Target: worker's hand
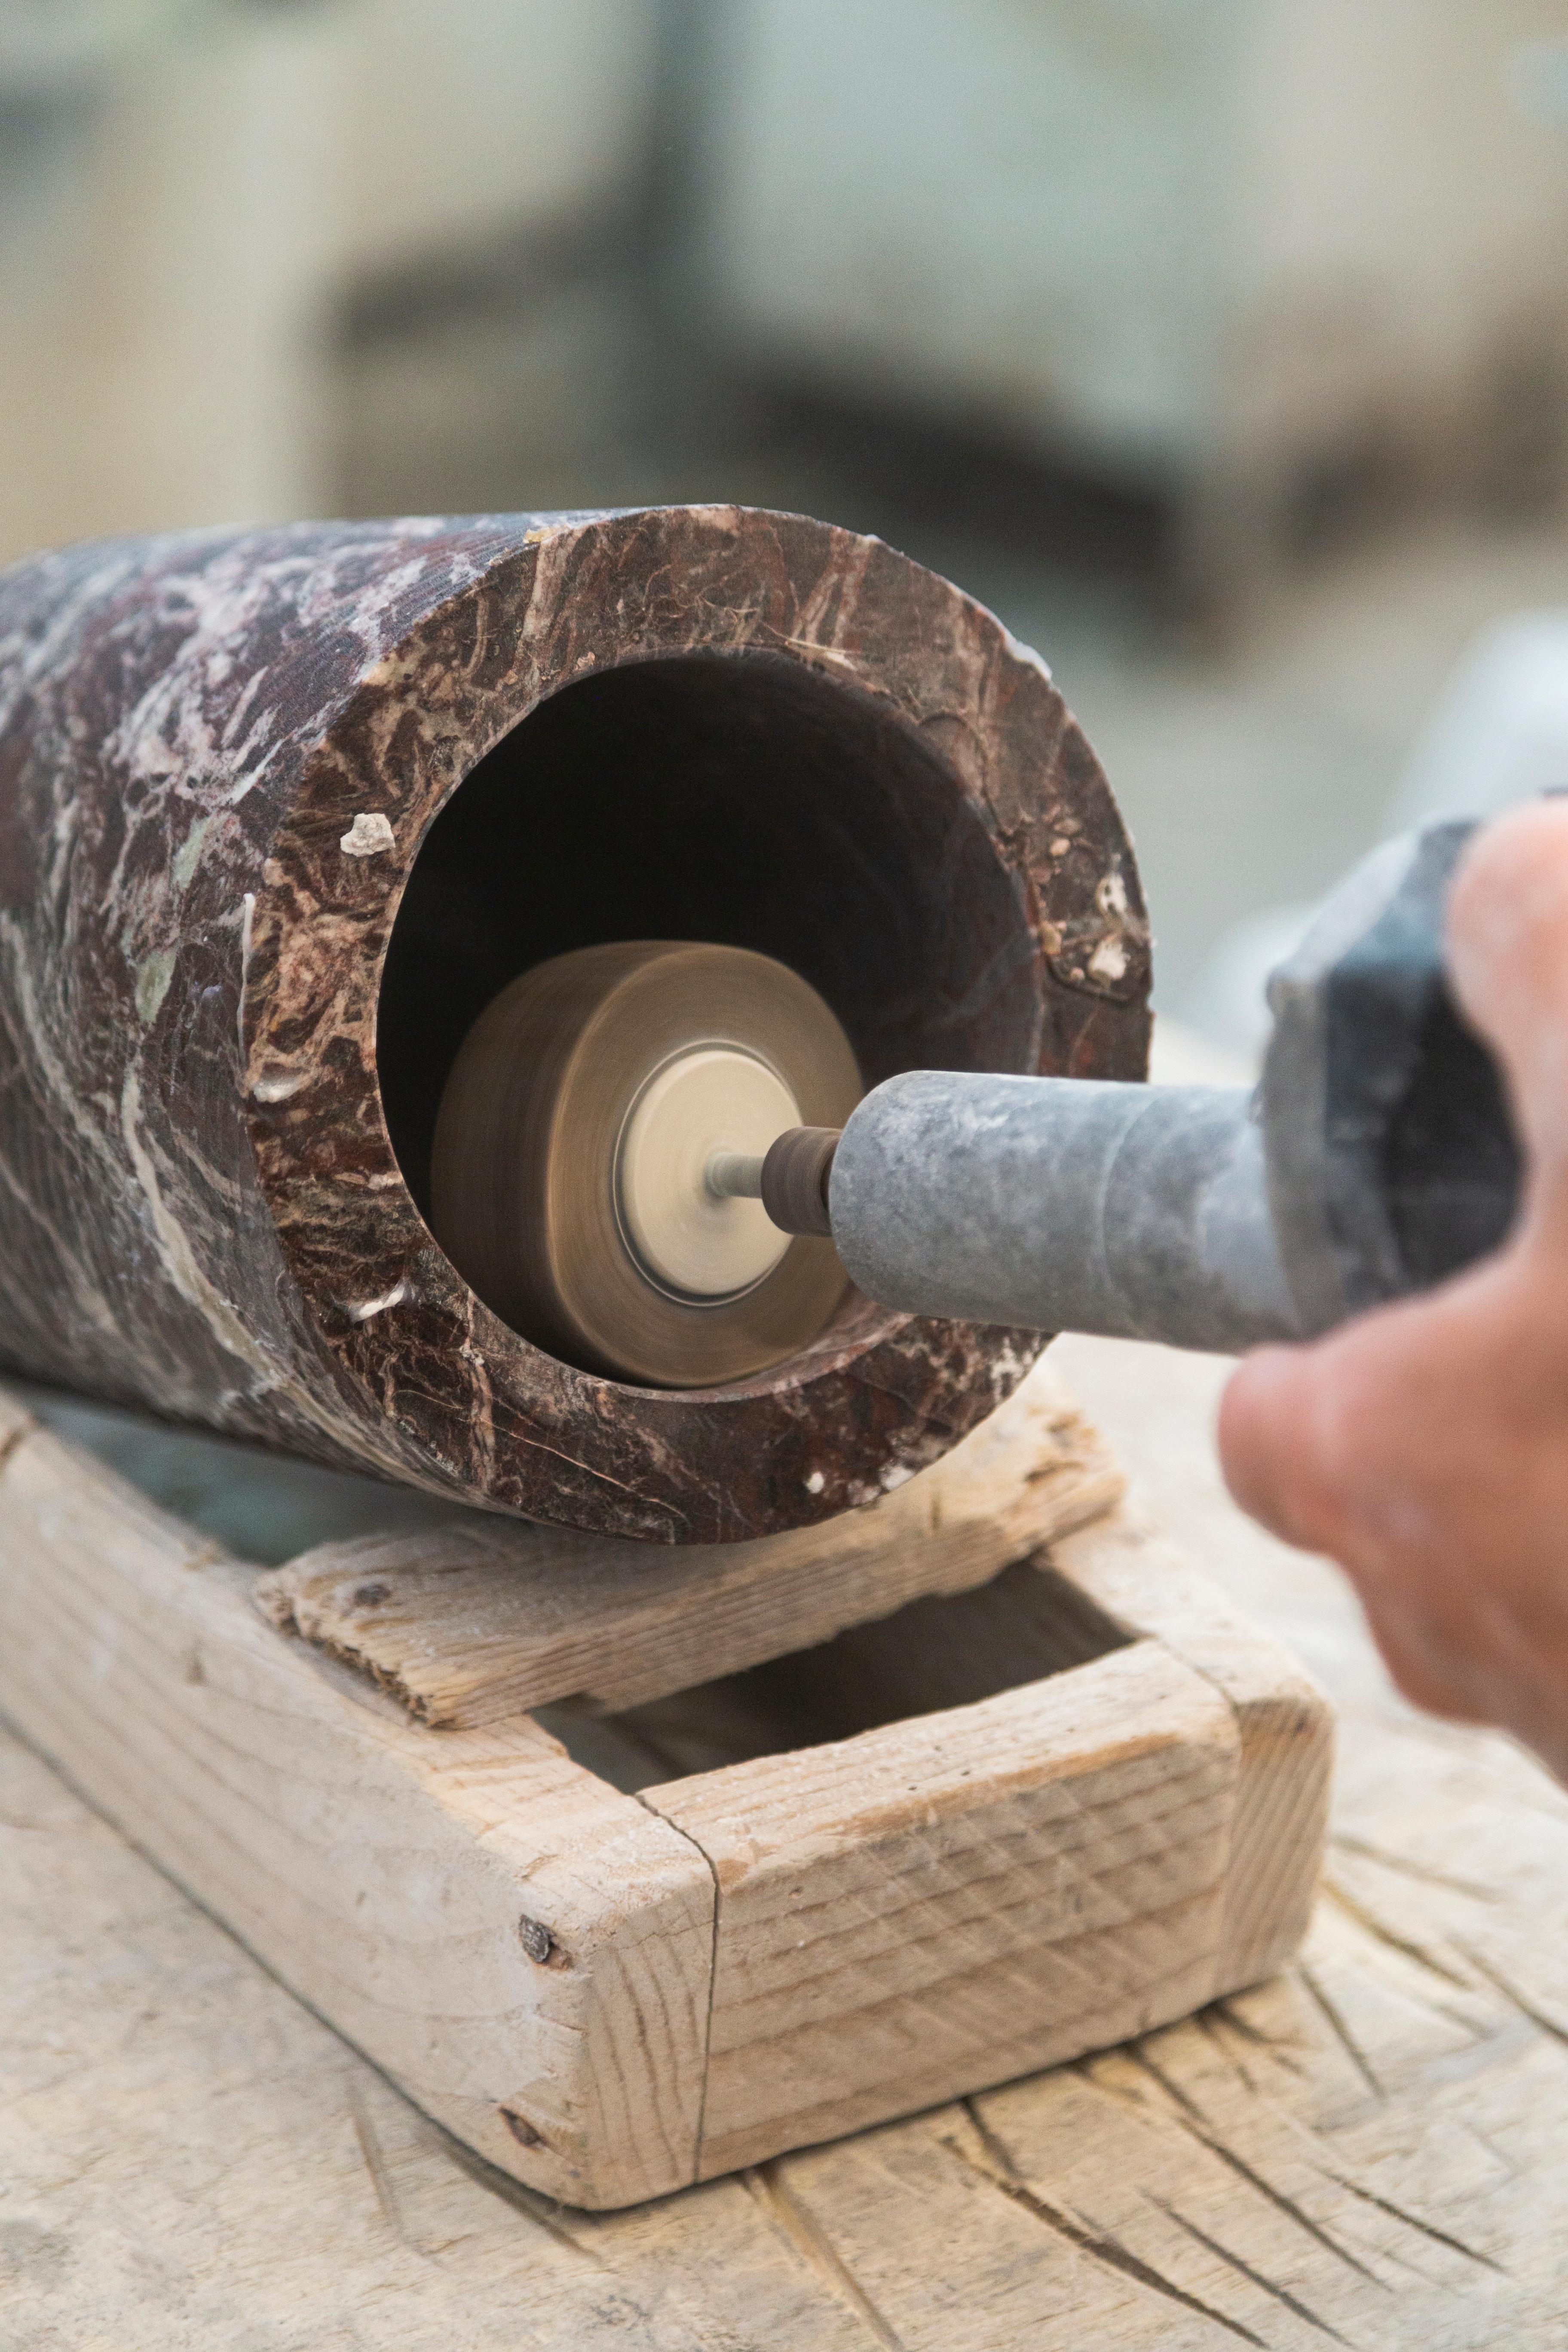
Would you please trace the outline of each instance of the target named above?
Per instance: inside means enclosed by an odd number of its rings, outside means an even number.
[[[1552,802],[1513,814],[1476,837],[1457,873],[1448,911],[1449,964],[1458,999],[1504,1068],[1528,1166],[1521,1218],[1501,1252],[1420,1297],[1383,1307],[1310,1345],[1258,1350],[1234,1374],[1223,1401],[1218,1438],[1226,1475],[1237,1502],[1289,1542],[1334,1557],[1355,1581],[1383,1654],[1408,1697],[1442,1715],[1506,1726],[1568,1781],[1568,803]]]

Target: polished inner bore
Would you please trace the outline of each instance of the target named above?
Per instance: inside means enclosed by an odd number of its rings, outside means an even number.
[[[790,1238],[771,1223],[758,1198],[735,1197],[724,1184],[727,1161],[759,1160],[780,1133],[800,1122],[797,1099],[779,1073],[761,1057],[731,1044],[695,1045],[652,1074],[631,1108],[618,1142],[615,1175],[616,1210],[628,1246],[647,1278],[674,1297],[716,1304],[742,1295],[766,1277],[788,1250]]]
[[[583,677],[542,704],[480,761],[432,824],[407,882],[386,958],[377,1018],[377,1070],[388,1129],[408,1189],[469,1286],[518,1334],[583,1370],[664,1387],[756,1378],[864,1306],[844,1285],[831,1290],[832,1244],[805,1237],[753,1287],[720,1300],[660,1280],[635,1247],[610,1180],[629,1104],[673,1054],[721,1043],[761,1055],[789,1079],[805,1126],[841,1124],[863,1088],[905,1067],[1028,1069],[1038,1054],[1038,950],[1026,903],[992,842],[979,808],[930,742],[877,700],[783,656],[699,654],[629,663]],[[816,1048],[795,1068],[773,1028],[776,982],[745,1005],[705,967],[692,1014],[619,1055],[609,1085],[608,1033],[596,1023],[581,1064],[559,1050],[584,1002],[517,1008],[528,1037],[493,1035],[442,1185],[437,1180],[438,1112],[468,1038],[493,1003],[524,977],[584,950],[647,940],[705,942],[769,958],[805,982],[832,1012],[859,1068],[849,1093],[813,1091]]]

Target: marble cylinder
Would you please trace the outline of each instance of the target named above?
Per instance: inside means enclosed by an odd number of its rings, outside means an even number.
[[[780,956],[818,987],[846,1026],[868,1083],[915,1066],[1142,1076],[1147,1044],[1147,932],[1130,846],[1098,764],[1040,663],[958,590],[873,540],[797,518],[724,507],[326,525],[100,543],[32,559],[0,577],[0,1365],[510,1513],[654,1541],[720,1541],[821,1519],[875,1496],[937,1457],[1013,1389],[1043,1343],[1038,1334],[910,1318],[848,1294],[833,1323],[796,1358],[728,1389],[672,1393],[605,1380],[531,1346],[469,1292],[425,1222],[430,1136],[444,1076],[471,1020],[506,981],[542,958],[603,938],[709,938]]]

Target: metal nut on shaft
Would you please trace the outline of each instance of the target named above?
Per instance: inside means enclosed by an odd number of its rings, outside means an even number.
[[[762,1161],[761,1198],[767,1215],[775,1226],[790,1234],[831,1237],[826,1186],[842,1129],[829,1128],[802,1127],[787,1129],[776,1138]]]

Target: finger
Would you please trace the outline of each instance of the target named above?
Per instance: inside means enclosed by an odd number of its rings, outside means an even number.
[[[1240,1507],[1283,1540],[1302,1549],[1319,1549],[1323,1545],[1326,1517],[1318,1455],[1317,1366],[1314,1349],[1271,1347],[1252,1351],[1231,1377],[1223,1394],[1218,1417],[1217,1438],[1221,1466],[1230,1493]]]
[[[1415,1706],[1452,1721],[1480,1722],[1496,1718],[1497,1710],[1482,1689],[1466,1646],[1435,1627],[1418,1609],[1402,1605],[1359,1579],[1356,1586],[1373,1638],[1397,1688]]]
[[[1554,800],[1515,811],[1478,835],[1461,861],[1449,895],[1447,927],[1448,964],[1456,993],[1467,1016],[1495,1050],[1505,1070],[1517,1123],[1540,1170],[1550,1175],[1568,1165],[1568,802]]]
[[[1452,1718],[1479,1720],[1488,1714],[1469,1616],[1474,1596],[1455,1592],[1433,1556],[1432,1501],[1425,1456],[1434,1400],[1422,1394],[1430,1308],[1381,1309],[1314,1348],[1261,1349],[1235,1373],[1222,1401],[1218,1436],[1226,1481],[1237,1502],[1285,1542],[1334,1558],[1358,1589],[1379,1647],[1397,1685],[1413,1703]]]

